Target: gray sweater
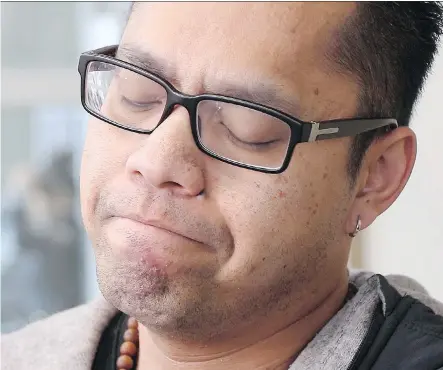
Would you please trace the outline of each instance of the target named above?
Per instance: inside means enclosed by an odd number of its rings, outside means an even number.
[[[40,370],[47,369],[82,370],[91,369],[94,357],[101,335],[105,328],[117,311],[101,297],[90,303],[65,311],[30,325],[16,332],[1,337],[1,369],[8,370]],[[380,289],[378,277],[369,272],[355,271],[350,273],[350,281],[359,288],[357,293],[317,334],[299,355],[288,370],[344,370],[348,367],[367,331],[370,319],[377,303],[385,301]],[[392,275],[385,278],[402,294],[409,294],[420,300],[439,314],[443,315],[443,304],[429,297],[423,287],[410,278]]]

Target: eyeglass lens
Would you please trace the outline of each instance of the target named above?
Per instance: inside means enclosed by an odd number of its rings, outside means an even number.
[[[280,168],[285,158],[289,146],[291,131],[289,125],[279,119],[265,113],[237,104],[208,99],[198,102],[196,114],[198,139],[203,147],[217,156],[245,164],[273,169]],[[126,127],[149,132],[155,129],[159,122],[165,109],[167,97],[167,92],[163,86],[147,77],[125,68],[101,61],[90,61],[87,67],[85,86],[85,105],[94,113]]]

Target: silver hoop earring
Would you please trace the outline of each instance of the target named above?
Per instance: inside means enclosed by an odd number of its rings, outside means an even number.
[[[361,231],[361,221],[360,216],[358,216],[356,226],[354,232],[349,234],[349,236],[354,237]]]

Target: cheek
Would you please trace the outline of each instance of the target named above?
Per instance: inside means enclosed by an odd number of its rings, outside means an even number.
[[[244,274],[273,265],[279,270],[285,265],[285,261],[295,261],[299,259],[307,258],[307,254],[329,242],[333,243],[337,234],[341,231],[340,225],[345,214],[346,179],[339,163],[329,164],[325,161],[305,161],[302,156],[293,159],[297,164],[296,168],[291,168],[282,175],[257,175],[256,180],[250,175],[243,179],[234,178],[222,188],[226,189],[221,196],[224,200],[221,205],[222,211],[235,241],[235,251],[225,270],[226,274],[237,274],[240,270]]]
[[[93,119],[91,119],[88,125],[88,129],[85,141],[81,167],[80,186],[81,210],[84,223],[88,233],[93,232],[94,224],[95,208],[99,196],[102,189],[120,174],[124,173],[124,168],[128,155],[125,151],[125,147],[129,147],[124,141],[125,131]]]

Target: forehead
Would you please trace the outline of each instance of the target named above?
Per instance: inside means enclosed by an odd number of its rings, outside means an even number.
[[[352,14],[355,4],[351,3],[335,3],[231,2],[159,3],[137,3],[131,16],[122,39],[122,44],[130,44],[149,53],[167,63],[169,68],[175,71],[182,91],[189,93],[199,93],[206,88],[221,81],[237,84],[260,83],[270,83],[288,90],[292,94],[310,89],[318,80],[320,84],[329,84],[321,75],[329,74],[324,55],[332,36],[348,16]]]

